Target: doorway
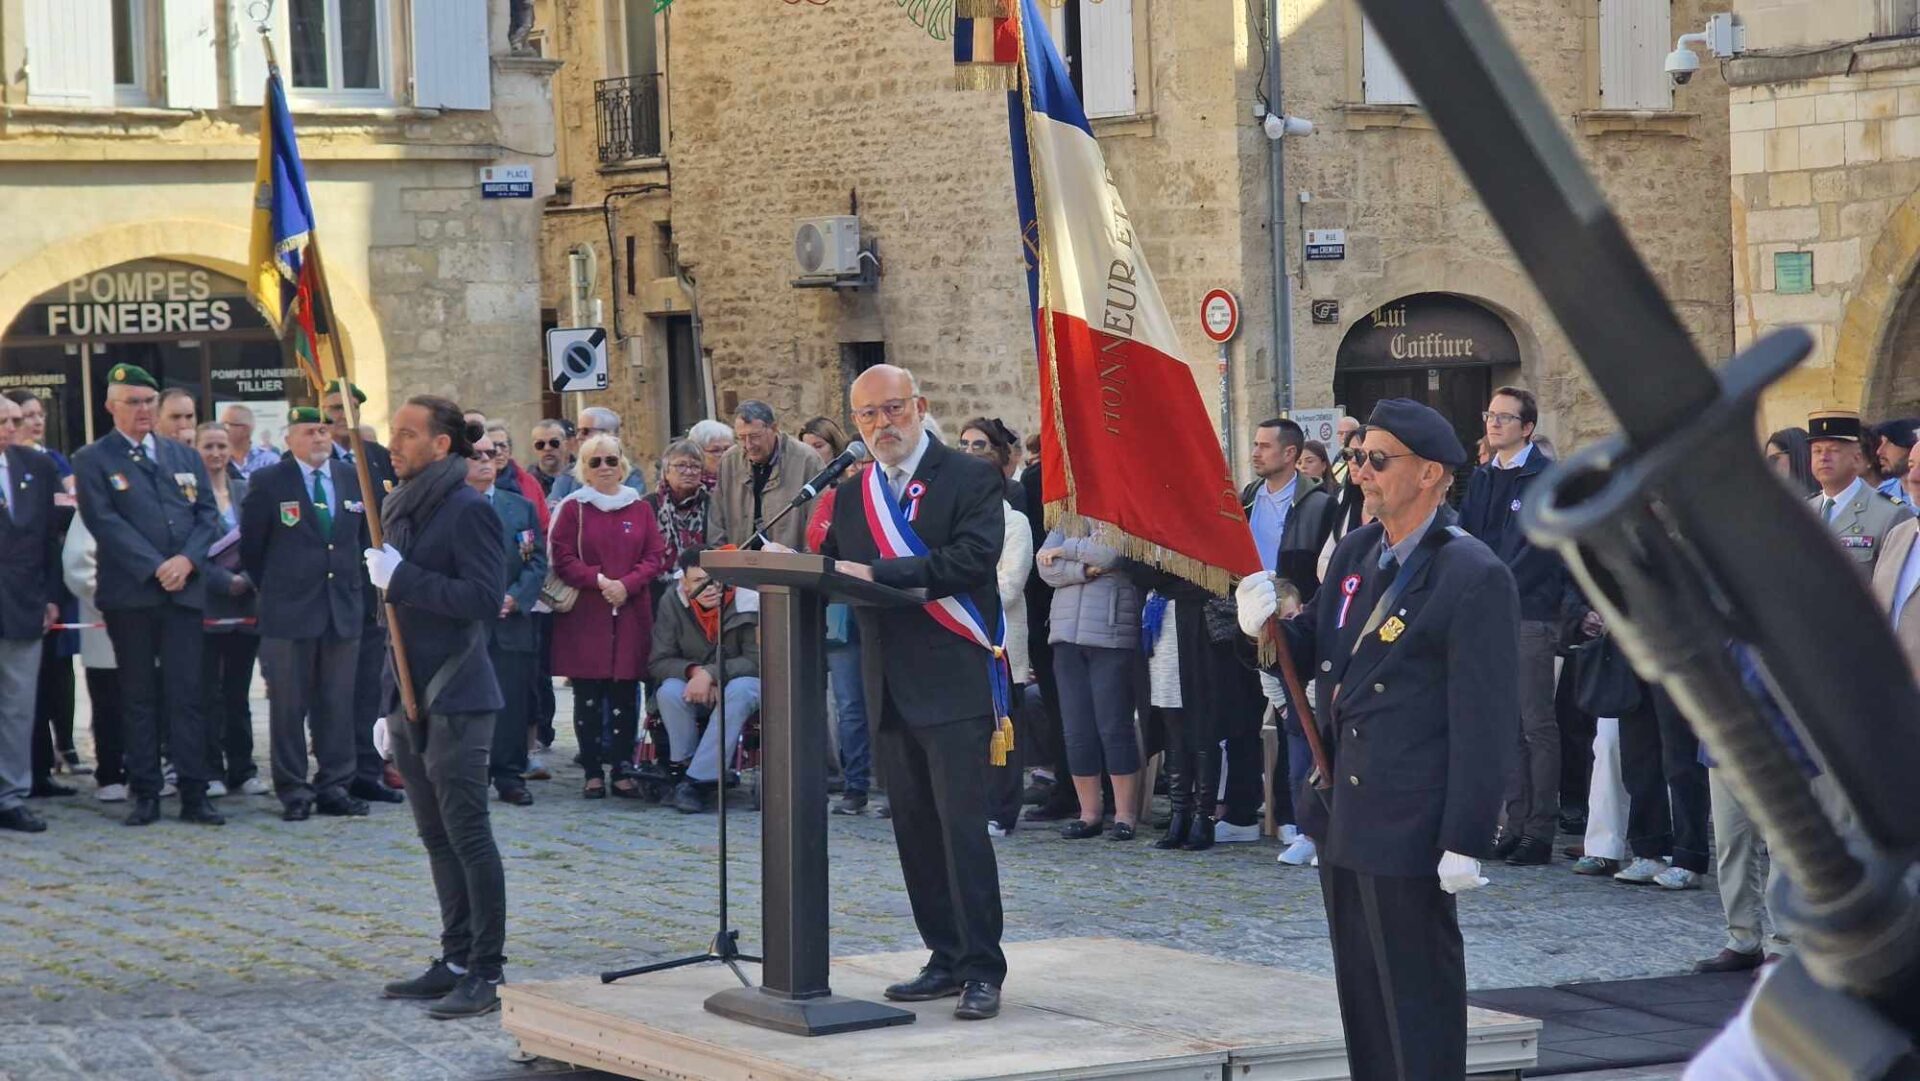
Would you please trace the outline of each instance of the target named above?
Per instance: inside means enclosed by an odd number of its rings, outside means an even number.
[[[1348,414],[1364,420],[1379,401],[1389,398],[1407,398],[1427,404],[1446,417],[1469,454],[1468,462],[1457,470],[1455,485],[1450,497],[1456,504],[1476,463],[1472,452],[1485,431],[1480,416],[1492,394],[1494,373],[1490,365],[1413,371],[1363,371],[1339,374],[1335,381],[1336,400],[1344,404]]]

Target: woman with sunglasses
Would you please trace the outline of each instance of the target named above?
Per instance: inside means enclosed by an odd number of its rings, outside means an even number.
[[[1348,465],[1345,482],[1334,493],[1335,506],[1333,528],[1319,556],[1318,571],[1323,583],[1333,551],[1343,537],[1356,528],[1372,520],[1364,508],[1364,496],[1360,489],[1357,475],[1359,448],[1365,437],[1366,429],[1361,427],[1347,435],[1340,456]]]
[[[652,631],[651,585],[667,565],[665,542],[652,509],[624,480],[630,471],[617,436],[598,433],[582,444],[576,468],[577,487],[558,504],[549,539],[552,571],[580,593],[570,611],[555,614],[551,655],[553,675],[574,680],[575,726],[585,778],[582,796],[593,800],[607,795],[606,768],[612,767],[614,794],[629,798],[639,794],[638,782],[628,773],[637,734],[638,685],[645,673]]]

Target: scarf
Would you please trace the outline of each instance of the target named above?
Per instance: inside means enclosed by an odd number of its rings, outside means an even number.
[[[449,495],[466,484],[467,460],[450,455],[396,486],[382,503],[381,516],[385,542],[405,554]]]
[[[1151,656],[1163,628],[1164,619],[1169,599],[1158,591],[1150,592],[1142,610],[1141,621],[1141,628],[1143,652]]]
[[[706,542],[708,515],[711,503],[708,490],[701,486],[684,499],[676,501],[669,485],[663,479],[653,498],[657,522],[666,545],[666,567],[676,567],[680,552],[702,548]]]
[[[615,513],[624,510],[642,497],[630,487],[622,485],[614,494],[602,493],[591,487],[579,487],[568,493],[556,506],[549,525],[549,535],[560,519],[559,508],[569,502],[578,502],[590,505],[604,512]]]
[[[697,601],[688,601],[688,606],[707,641],[716,642],[720,631],[722,616],[727,606],[733,603],[735,589],[727,588],[723,593],[721,600],[710,608],[702,605]]]

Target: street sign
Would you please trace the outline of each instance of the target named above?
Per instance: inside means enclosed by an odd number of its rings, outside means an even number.
[[[1313,299],[1311,303],[1311,312],[1312,322],[1316,324],[1338,324],[1340,320],[1340,302],[1336,299]]]
[[[1208,292],[1203,298],[1201,308],[1203,332],[1214,342],[1223,344],[1235,337],[1240,321],[1240,311],[1238,301],[1231,292],[1225,289],[1216,288]]]
[[[1346,238],[1345,229],[1324,229],[1322,230],[1308,230],[1306,236],[1306,260],[1311,261],[1345,260]]]
[[[1301,426],[1307,439],[1318,441],[1329,448],[1330,453],[1338,449],[1333,446],[1337,435],[1338,422],[1342,414],[1338,408],[1330,409],[1295,409],[1290,417]]]
[[[503,165],[480,167],[481,194],[483,198],[532,198],[534,178],[532,165]]]
[[[608,385],[608,347],[606,330],[598,327],[554,328],[547,331],[547,346],[551,389],[556,393],[579,392],[605,390]]]

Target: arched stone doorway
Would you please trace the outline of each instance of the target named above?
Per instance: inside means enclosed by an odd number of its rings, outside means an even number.
[[[1475,301],[1452,293],[1429,292],[1406,295],[1388,302],[1356,321],[1342,340],[1336,356],[1335,395],[1348,413],[1364,419],[1379,400],[1401,396],[1428,404],[1448,418],[1465,446],[1471,451],[1484,431],[1480,418],[1494,387],[1518,379],[1522,357],[1518,338],[1499,313]]]
[[[1861,405],[1863,414],[1873,420],[1903,417],[1920,416],[1920,269],[1909,278],[1898,299],[1871,369]]]

